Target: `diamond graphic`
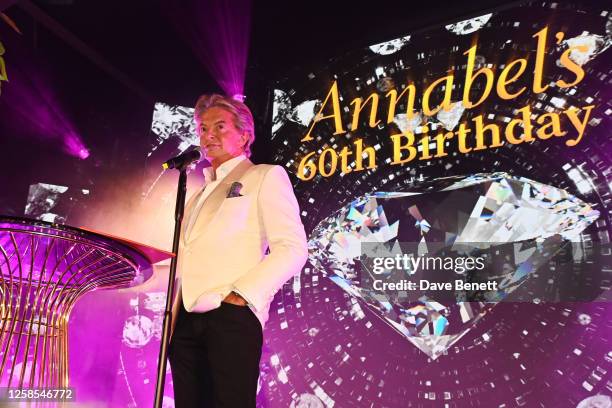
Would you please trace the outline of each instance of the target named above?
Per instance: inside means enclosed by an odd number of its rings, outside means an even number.
[[[424,183],[410,192],[379,192],[360,198],[321,221],[309,238],[309,259],[312,265],[342,288],[346,292],[360,301],[385,322],[431,358],[436,359],[468,332],[488,311],[533,277],[535,271],[572,241],[579,241],[581,232],[598,218],[599,214],[587,204],[563,190],[524,178],[517,178],[504,173],[442,178]],[[451,251],[472,254],[479,251],[493,264],[496,275],[486,277],[499,283],[499,289],[479,292],[476,297],[465,297],[465,293],[454,293],[452,300],[442,300],[431,294],[411,295],[405,291],[376,291],[372,284],[373,279],[383,277],[395,282],[408,278],[426,277],[439,273],[431,270],[386,270],[376,277],[366,255],[380,257],[422,256],[426,254],[447,254]],[[461,271],[456,269],[448,273],[455,279]]]

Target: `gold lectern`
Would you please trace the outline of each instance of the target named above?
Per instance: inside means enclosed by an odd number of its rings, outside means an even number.
[[[151,264],[170,257],[170,253],[133,242],[91,231],[24,218],[0,216],[0,387],[33,388],[64,388],[69,386],[68,347],[68,326],[70,314],[79,298],[88,292],[99,289],[122,288],[141,284],[152,275]]]

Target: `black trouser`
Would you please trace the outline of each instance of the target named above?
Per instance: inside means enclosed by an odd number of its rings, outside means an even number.
[[[247,408],[256,406],[256,395],[263,336],[260,322],[253,312],[246,306],[239,306],[223,302],[220,308],[203,313],[190,313],[185,310],[182,303],[169,349],[169,357],[172,373],[176,408],[208,407],[221,408]]]

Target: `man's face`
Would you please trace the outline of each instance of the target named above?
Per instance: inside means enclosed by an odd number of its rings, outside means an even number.
[[[243,149],[248,137],[246,133],[237,129],[234,124],[234,117],[232,113],[224,109],[217,107],[212,107],[202,113],[196,122],[200,138],[200,144],[203,155],[210,161],[216,161],[223,162],[239,155],[243,153]]]

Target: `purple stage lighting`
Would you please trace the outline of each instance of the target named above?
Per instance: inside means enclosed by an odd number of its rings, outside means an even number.
[[[90,153],[83,143],[80,137],[75,132],[71,132],[63,135],[64,148],[67,153],[73,156],[77,157],[81,159],[86,159],[89,157]]]
[[[23,50],[24,45],[18,42],[12,42],[13,50],[11,59],[5,58],[5,62],[10,71],[10,81],[3,85],[0,101],[0,112],[3,124],[16,135],[25,135],[56,144],[60,149],[71,156],[85,160],[90,154],[76,127],[63,108],[53,86],[53,81],[47,78],[44,72],[40,71],[35,67],[45,66],[43,62],[37,61]],[[11,48],[6,44],[7,54]]]
[[[250,0],[239,0],[231,2],[220,0],[214,0],[203,2],[197,2],[187,7],[182,7],[176,3],[166,2],[166,6],[174,24],[190,45],[194,53],[227,95],[243,95],[249,44],[252,5]]]
[[[60,143],[61,150],[74,157],[85,159],[89,156],[89,152],[75,127],[62,109],[49,84],[36,77],[28,78],[25,75],[18,77],[7,86],[6,99],[11,108],[21,117],[27,120],[34,135],[42,139],[55,140]]]

